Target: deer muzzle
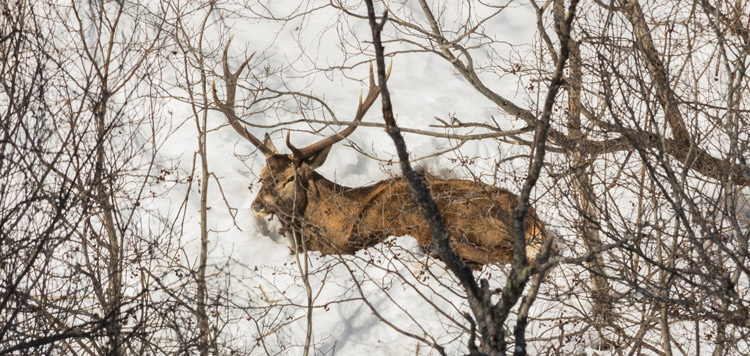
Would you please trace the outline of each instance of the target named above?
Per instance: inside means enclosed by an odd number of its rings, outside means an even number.
[[[264,217],[268,215],[268,211],[266,210],[266,206],[262,201],[256,200],[252,203],[251,208],[253,211],[255,216],[260,218]]]

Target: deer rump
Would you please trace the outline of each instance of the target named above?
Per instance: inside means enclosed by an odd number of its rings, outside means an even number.
[[[280,216],[289,229],[293,229],[298,243],[313,251],[320,251],[325,254],[352,254],[356,251],[376,245],[390,236],[401,236],[408,235],[414,237],[423,248],[430,252],[432,238],[428,226],[419,209],[414,203],[406,181],[400,178],[379,182],[368,187],[348,188],[317,179],[315,184],[308,186],[309,203],[302,215],[294,218]],[[464,261],[479,265],[494,263],[509,263],[513,261],[513,240],[511,212],[517,201],[516,195],[504,189],[468,180],[431,178],[423,177],[435,201],[438,205],[446,225],[451,234],[451,247]],[[525,219],[527,257],[532,262],[538,253],[546,234],[535,212],[531,209]]]

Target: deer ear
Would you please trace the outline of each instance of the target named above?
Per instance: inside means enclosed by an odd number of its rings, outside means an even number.
[[[308,157],[305,162],[312,170],[316,169],[321,166],[325,161],[332,147],[332,144],[326,147]]]
[[[278,150],[277,149],[274,145],[268,133],[266,133],[264,139],[263,143],[272,153],[273,154],[278,154]]]

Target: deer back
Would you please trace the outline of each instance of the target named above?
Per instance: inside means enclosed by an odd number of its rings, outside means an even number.
[[[358,188],[345,188],[324,180],[313,186],[308,194],[322,198],[310,202],[304,214],[307,227],[304,232],[308,248],[326,253],[348,253],[377,244],[390,236],[410,235],[417,239],[420,245],[428,247],[432,243],[429,227],[414,203],[406,181],[401,179],[381,181],[373,186]],[[512,210],[517,201],[517,196],[507,190],[468,180],[427,178],[426,182],[452,236],[451,245],[463,259],[477,264],[498,263],[510,263],[513,259]],[[527,258],[533,261],[547,235],[533,208],[526,217]]]

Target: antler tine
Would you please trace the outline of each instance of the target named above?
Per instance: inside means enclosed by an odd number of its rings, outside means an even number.
[[[219,100],[214,81],[212,84],[212,92],[214,100],[218,108],[225,116],[231,127],[241,136],[249,141],[261,151],[264,155],[269,156],[275,153],[266,146],[257,138],[253,135],[244,127],[240,123],[240,121],[234,110],[235,102],[237,80],[244,69],[255,54],[254,53],[245,59],[236,72],[232,73],[229,68],[228,61],[228,50],[232,40],[231,36],[224,48],[222,60],[223,74],[223,79],[225,83],[226,91],[226,101]]]
[[[299,149],[290,144],[289,135],[287,135],[287,146],[292,150],[294,158],[303,159],[319,151],[340,141],[350,135],[358,127],[357,123],[362,120],[366,113],[376,100],[380,93],[380,88],[376,85],[372,63],[370,61],[369,74],[369,90],[363,102],[361,92],[360,94],[359,103],[356,115],[353,120],[354,124],[350,125],[345,129],[308,146]],[[392,63],[386,75],[386,79],[390,76]]]
[[[286,138],[286,144],[287,146],[292,152],[293,157],[302,157],[304,154],[290,142],[290,138],[291,130],[288,130]]]

